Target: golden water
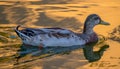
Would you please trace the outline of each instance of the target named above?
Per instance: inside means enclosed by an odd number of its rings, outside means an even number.
[[[72,1],[66,0],[60,0],[62,1],[56,0],[53,2],[49,0],[43,1],[42,3],[42,0],[37,2],[37,0],[35,1],[27,1],[23,0],[25,1],[1,1],[0,4],[0,69],[6,69],[10,68],[21,69],[25,68],[26,69],[119,69],[120,65],[120,53],[119,55],[120,49],[120,41],[114,41],[110,39],[107,40],[107,44],[110,46],[104,53],[101,59],[98,61],[90,63],[86,60],[82,49],[79,49],[74,51],[67,55],[56,55],[49,57],[41,59],[37,59],[37,60],[26,63],[22,63],[24,64],[17,66],[19,67],[12,65],[15,63],[15,59],[10,55],[15,55],[20,48],[21,44],[21,41],[17,36],[14,31],[15,26],[16,26],[19,24],[21,24],[28,27],[38,28],[45,27],[60,27],[70,29],[76,32],[81,32],[82,30],[83,24],[87,16],[94,13],[99,15],[102,19],[103,20],[108,22],[112,25],[108,26],[106,26],[100,25],[95,27],[94,29],[97,34],[100,34],[108,38],[110,32],[119,25],[120,25],[120,1],[118,0],[106,0],[102,1],[90,0],[70,0]],[[97,50],[101,47],[95,47],[95,50]],[[118,33],[117,31],[117,36],[119,37],[120,30]]]

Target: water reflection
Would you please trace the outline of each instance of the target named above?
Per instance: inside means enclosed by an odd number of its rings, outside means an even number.
[[[41,50],[37,47],[23,45],[22,44],[20,50],[18,52],[18,56],[15,58],[17,59],[15,65],[21,64],[33,61],[35,60],[44,58],[52,56],[58,54],[63,54],[61,55],[68,54],[69,55],[72,51],[79,50],[83,49],[83,52],[85,57],[89,62],[93,62],[101,59],[102,56],[104,52],[108,47],[109,49],[109,45],[107,44],[104,43],[106,42],[101,42],[97,43],[89,43],[91,44],[84,45],[81,47],[82,46],[77,46],[63,47],[57,46],[59,47],[48,47],[44,48]],[[100,49],[98,51],[94,51],[94,47],[98,47],[96,46],[100,46]]]
[[[33,1],[30,3],[35,4],[65,4],[72,3],[76,3],[84,1],[85,0],[56,0],[52,1],[48,0],[43,0],[39,1]]]
[[[4,10],[3,8],[4,11],[2,13],[6,14],[3,16],[7,16],[6,17],[5,19],[9,21],[9,23],[22,24],[24,24],[28,22],[28,21],[33,23],[34,22],[33,19],[32,15],[36,16],[33,18],[37,18],[35,13],[34,13],[32,9],[26,8],[26,4],[28,3],[23,4],[25,3],[16,4],[16,2],[14,5],[8,6],[4,6]],[[3,17],[2,16],[2,18],[3,18]],[[31,19],[31,17],[32,17],[32,18]]]
[[[84,26],[80,23],[82,22],[80,22],[74,17],[65,17],[58,21],[58,20],[53,19],[45,14],[47,13],[45,12],[40,12],[38,16],[39,16],[37,20],[34,24],[35,25],[40,26],[44,26],[44,27],[48,26],[59,27],[67,28],[71,28],[75,30],[79,30],[77,29],[81,30],[81,26]]]
[[[1,15],[0,20],[0,24],[3,23],[7,24],[8,23],[10,22],[5,18],[7,17],[5,13],[3,13],[6,6],[2,5],[0,5],[0,17]]]
[[[78,28],[80,32],[81,30],[81,26],[83,26],[83,25],[76,17],[70,16],[72,17],[67,16],[67,17],[60,16],[56,16],[54,17],[53,15],[49,15],[50,13],[46,11],[51,10],[51,12],[59,11],[57,12],[65,11],[69,12],[70,11],[76,11],[78,10],[73,10],[69,8],[61,6],[60,7],[54,6],[37,5],[34,5],[36,6],[30,4],[29,2],[14,2],[16,3],[12,3],[14,4],[9,6],[3,5],[4,6],[0,5],[0,12],[1,10],[0,15],[3,17],[0,17],[0,20],[2,24],[22,24],[30,26],[32,25],[45,27],[47,26],[48,27],[54,27],[58,26],[56,27],[70,28],[74,30],[78,30]],[[62,15],[64,15],[63,13]]]
[[[93,50],[94,44],[89,44],[91,45],[86,45],[83,49],[84,55],[86,59],[90,62],[92,62],[100,60],[103,55],[104,51],[108,48],[109,48],[109,45],[106,44],[101,47],[98,51],[95,51]]]

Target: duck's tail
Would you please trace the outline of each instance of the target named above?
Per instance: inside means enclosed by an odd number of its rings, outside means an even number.
[[[15,29],[15,31],[19,29],[18,28],[22,25],[18,25]]]

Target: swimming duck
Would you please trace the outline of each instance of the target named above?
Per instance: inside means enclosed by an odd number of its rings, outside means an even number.
[[[33,46],[48,47],[53,46],[51,47],[60,46],[65,47],[77,45],[83,45],[93,42],[97,42],[98,40],[97,34],[93,31],[94,26],[97,25],[101,24],[105,25],[109,25],[109,23],[105,22],[96,14],[90,14],[86,19],[84,25],[83,32],[81,33],[76,33],[70,30],[69,30],[62,28],[56,28],[58,27],[52,28],[37,28],[39,29],[35,28],[26,28],[21,30],[17,29],[21,26],[19,24],[15,29],[15,31],[17,34],[21,39],[23,43],[23,44]]]

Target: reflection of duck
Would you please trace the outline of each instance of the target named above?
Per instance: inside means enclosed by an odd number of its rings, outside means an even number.
[[[96,43],[98,44],[94,43],[88,44],[87,45],[83,45],[83,47],[79,46],[75,46],[65,47],[46,47],[41,50],[38,49],[40,48],[33,46],[28,47],[24,45],[21,46],[20,50],[19,50],[17,55],[14,57],[16,57],[16,61],[15,65],[22,64],[28,62],[34,61],[40,59],[48,57],[59,54],[63,55],[66,54],[72,55],[71,51],[72,53],[72,51],[81,50],[79,49],[83,48],[84,57],[90,62],[92,62],[100,60],[104,53],[107,48],[109,48],[109,45],[106,44],[105,41],[101,43]],[[96,47],[100,45],[101,46],[99,50],[97,51],[95,51],[93,50],[96,45]],[[32,58],[35,56],[37,58]],[[24,62],[23,59],[21,58],[25,58],[24,59]],[[28,59],[29,56],[30,59]],[[25,59],[26,58],[27,56],[27,59]],[[79,52],[78,54],[80,54]],[[22,62],[21,60],[22,59]]]
[[[97,44],[103,46],[97,51],[95,51],[94,52],[93,47],[96,46],[96,43],[92,43],[87,45],[83,48],[84,55],[86,59],[90,62],[92,62],[100,60],[103,55],[104,51],[106,51],[107,48],[109,48],[109,45],[105,44],[104,43],[103,41],[101,44]],[[104,45],[102,45],[102,44],[103,44]]]
[[[85,22],[84,29],[83,28],[83,33],[81,34],[72,32],[72,31],[66,29],[58,28],[40,28],[42,29],[27,28],[22,30],[18,30],[18,29],[20,26],[20,25],[16,27],[15,32],[16,30],[17,35],[22,39],[23,43],[24,44],[34,46],[46,47],[51,46],[62,46],[64,47],[76,45],[84,45],[91,42],[95,42],[99,39],[98,38],[96,34],[93,30],[94,26],[100,24],[109,25],[109,23],[107,23],[101,20],[101,19],[98,15],[94,14],[92,14],[88,16]]]

